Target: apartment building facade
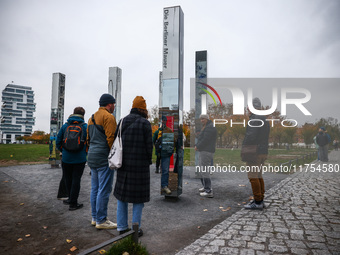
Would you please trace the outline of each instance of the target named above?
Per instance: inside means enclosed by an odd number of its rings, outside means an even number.
[[[12,84],[8,84],[2,92],[2,102],[0,120],[1,120],[0,127],[0,143],[16,143],[18,137],[32,134],[35,121],[34,113],[36,109],[36,105],[34,101],[34,92],[31,87],[24,86]]]

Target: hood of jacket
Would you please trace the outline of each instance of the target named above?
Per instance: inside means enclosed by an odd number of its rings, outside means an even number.
[[[67,120],[68,123],[71,124],[75,123],[76,122],[80,123],[84,123],[84,117],[82,115],[78,114],[72,114],[72,116],[71,114]]]

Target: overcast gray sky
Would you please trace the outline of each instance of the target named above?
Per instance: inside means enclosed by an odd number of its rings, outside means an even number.
[[[184,109],[189,110],[190,78],[194,77],[195,51],[208,50],[208,76],[217,78],[242,77],[322,77],[340,77],[340,0],[273,0],[215,1],[188,0],[182,1],[152,0],[148,1],[80,0],[43,0],[0,0],[0,91],[9,83],[31,86],[35,92],[35,101],[37,105],[35,130],[49,131],[49,124],[51,101],[52,73],[59,72],[66,74],[66,87],[65,118],[72,112],[73,108],[80,105],[86,109],[86,120],[98,109],[98,101],[101,94],[107,92],[109,67],[116,66],[122,68],[122,117],[129,113],[135,95],[142,95],[146,100],[149,108],[158,103],[158,77],[162,67],[162,13],[164,7],[180,5],[184,13]],[[339,107],[339,93],[333,93],[330,87],[328,97],[318,99],[331,101]],[[320,87],[323,92],[328,88]],[[325,116],[329,112],[326,107]]]

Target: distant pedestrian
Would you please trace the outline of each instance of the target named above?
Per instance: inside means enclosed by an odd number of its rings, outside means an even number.
[[[262,166],[267,158],[268,152],[268,145],[269,135],[270,129],[268,121],[266,121],[266,116],[260,115],[255,115],[254,113],[250,112],[248,107],[249,117],[249,121],[251,120],[252,125],[248,125],[246,128],[246,133],[243,141],[242,146],[247,145],[256,145],[257,147],[256,159],[250,162],[246,162],[246,164],[252,171],[248,171],[248,177],[251,184],[254,199],[248,204],[244,206],[246,210],[247,209],[264,209],[264,204],[263,200],[264,198],[265,188],[264,181],[262,175]],[[261,102],[259,98],[253,98],[253,105],[255,109],[260,110],[262,107]]]
[[[78,200],[80,189],[81,179],[85,166],[87,153],[86,152],[86,140],[87,132],[86,134],[87,125],[84,121],[85,110],[81,107],[76,107],[72,115],[70,115],[67,121],[61,128],[58,134],[56,143],[57,147],[62,153],[62,165],[63,175],[65,179],[66,190],[69,198],[70,199],[64,200],[64,203],[69,205],[69,210],[76,210],[82,208],[84,204],[79,204]],[[78,126],[81,130],[80,132],[82,133],[79,142],[79,148],[73,148],[75,149],[67,148],[65,144],[64,146],[65,134],[69,133],[68,129],[73,128],[73,126]],[[76,131],[79,133],[79,130]]]
[[[202,124],[202,127],[197,139],[197,142],[195,146],[195,150],[199,152],[199,163],[201,178],[201,182],[203,186],[199,191],[200,192],[200,196],[204,197],[213,198],[213,192],[211,182],[210,174],[210,170],[209,166],[211,166],[213,162],[213,156],[215,152],[217,135],[217,131],[212,122],[207,114],[200,114],[200,120]]]
[[[91,224],[98,229],[109,229],[116,228],[117,224],[110,221],[107,217],[107,211],[109,199],[112,189],[114,170],[109,169],[108,160],[108,156],[114,140],[114,134],[117,126],[115,117],[111,114],[114,112],[115,104],[115,100],[113,96],[109,94],[103,94],[100,98],[99,103],[100,107],[97,112],[92,115],[88,122],[87,142],[89,147],[88,154],[88,164],[91,169],[91,193],[90,197],[92,210],[92,219]]]
[[[339,141],[338,140],[334,140],[334,145],[335,151],[338,151],[339,143]]]
[[[156,169],[155,173],[159,173],[161,171],[159,170],[161,159],[161,148],[162,130],[163,125],[164,127],[163,120],[162,118],[162,123],[160,127],[154,132],[152,139],[155,148],[156,162]],[[166,122],[166,116],[165,118],[165,124]]]
[[[319,130],[319,132],[316,137],[316,141],[319,146],[318,152],[319,154],[320,161],[327,162],[328,162],[328,146],[330,138],[326,131],[325,127],[320,127]]]
[[[121,234],[129,230],[128,227],[128,203],[133,203],[132,223],[139,223],[139,236],[143,235],[141,227],[142,211],[144,207],[144,203],[150,201],[150,166],[152,163],[152,152],[153,148],[151,124],[147,119],[148,112],[146,106],[146,100],[141,96],[137,96],[133,102],[131,111],[118,125],[122,122],[121,132],[123,148],[123,160],[121,168],[117,169],[117,177],[113,195],[117,198],[117,221],[118,227],[117,229]],[[115,137],[119,134],[117,129]]]
[[[167,117],[163,115],[162,118],[162,124],[161,131],[162,129],[161,152],[161,194],[163,194],[170,195],[172,192],[168,186],[169,178],[170,159],[174,152],[175,143],[175,139],[173,130],[169,127],[167,125]]]

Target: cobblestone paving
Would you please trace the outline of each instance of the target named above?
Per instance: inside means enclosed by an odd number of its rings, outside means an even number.
[[[265,203],[267,208],[262,211],[241,210],[217,225],[206,234],[176,254],[178,255],[221,254],[257,255],[274,254],[318,254],[322,255],[333,254],[340,254],[340,172],[325,173],[317,171],[313,172],[309,171],[296,173],[288,177],[266,193]],[[330,155],[330,160],[327,165],[327,169],[338,168],[340,164],[340,151],[333,151]],[[322,163],[315,163],[316,168],[319,164],[322,168]]]

